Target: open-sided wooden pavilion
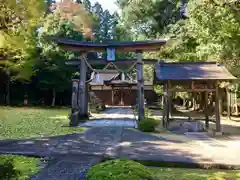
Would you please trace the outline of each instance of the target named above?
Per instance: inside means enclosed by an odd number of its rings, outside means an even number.
[[[66,50],[76,52],[81,52],[81,57],[78,62],[74,61],[67,63],[70,64],[79,66],[80,73],[80,77],[79,82],[75,80],[73,84],[72,107],[72,111],[71,126],[77,126],[80,119],[88,116],[88,93],[87,82],[88,82],[86,74],[88,69],[92,63],[98,64],[109,63],[109,59],[105,59],[97,60],[99,59],[88,60],[86,55],[90,52],[102,53],[109,52],[113,53],[124,52],[135,52],[137,55],[137,59],[129,60],[128,59],[124,60],[110,59],[114,64],[122,63],[131,65],[136,63],[137,75],[137,88],[138,110],[138,116],[139,120],[144,119],[144,90],[143,67],[143,63],[147,62],[153,64],[157,61],[152,61],[143,60],[142,53],[146,51],[155,51],[159,50],[162,46],[166,44],[167,40],[159,40],[143,41],[129,42],[107,43],[89,43],[70,40],[60,39],[53,39],[60,47]],[[91,69],[97,73],[110,72],[110,70],[103,70]],[[118,85],[126,86],[126,82],[121,81]],[[119,71],[113,71],[117,73]],[[113,84],[110,85],[113,86]]]
[[[169,123],[170,116],[171,110],[172,93],[177,92],[204,92],[205,96],[205,124],[207,129],[209,126],[208,99],[209,92],[213,92],[215,95],[215,113],[216,121],[215,119],[216,127],[216,131],[221,133],[221,126],[219,108],[219,95],[220,83],[225,82],[232,82],[237,79],[223,66],[215,62],[201,62],[179,63],[165,63],[164,61],[160,61],[156,66],[155,71],[155,82],[164,86],[164,103],[163,122],[163,126],[167,127]]]

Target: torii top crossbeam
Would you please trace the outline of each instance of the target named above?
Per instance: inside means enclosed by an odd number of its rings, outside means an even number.
[[[106,52],[106,49],[109,48],[113,48],[117,51],[115,52],[127,52],[146,51],[156,51],[160,49],[160,47],[166,44],[167,40],[154,40],[142,41],[124,42],[104,43],[90,43],[77,41],[71,40],[58,39],[54,39],[54,40],[58,45],[64,49],[71,51],[75,51],[80,52],[78,51],[91,52]]]

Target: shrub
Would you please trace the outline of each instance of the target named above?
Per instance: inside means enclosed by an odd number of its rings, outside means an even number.
[[[145,117],[148,117],[152,115],[152,111],[150,109],[146,108],[145,107],[144,113],[145,111]]]
[[[17,179],[17,178],[20,174],[20,172],[15,169],[13,164],[13,160],[11,159],[9,160],[8,160],[3,163],[1,161],[0,168],[0,179],[5,180]]]
[[[145,119],[140,121],[138,125],[139,130],[145,132],[153,132],[155,131],[155,127],[160,123],[158,121],[152,118],[147,118]]]
[[[155,179],[153,174],[144,166],[139,163],[133,161],[127,160],[112,160],[104,162],[104,163],[93,166],[87,174],[87,180],[153,180]]]

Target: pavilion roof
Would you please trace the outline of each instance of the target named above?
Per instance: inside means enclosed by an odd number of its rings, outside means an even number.
[[[222,81],[229,80],[233,80],[238,79],[232,75],[227,69],[226,67],[215,62],[200,62],[180,63],[169,63],[161,62],[157,64],[156,65],[155,70],[156,80],[159,81],[173,80],[177,81],[192,80],[218,80]]]
[[[134,52],[138,50],[143,51],[154,51],[158,50],[161,46],[166,44],[167,40],[161,39],[163,40],[151,40],[143,41],[123,42],[119,42],[99,43],[93,43],[77,41],[66,39],[53,39],[58,45],[67,50],[73,51],[77,51],[96,52],[105,52],[107,48],[115,48],[116,52]]]

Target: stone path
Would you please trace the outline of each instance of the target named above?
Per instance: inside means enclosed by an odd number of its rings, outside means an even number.
[[[219,141],[202,134],[193,133],[185,135],[167,134],[145,134],[141,132],[127,129],[124,129],[122,135],[122,140],[119,146],[119,157],[124,158],[135,160],[143,160],[163,162],[171,162],[190,163],[201,164],[216,165],[231,166],[240,167],[240,155],[239,153],[240,141]]]
[[[47,167],[43,169],[40,173],[29,179],[32,180],[85,180],[86,178],[86,174],[90,167],[102,161],[102,157],[98,156],[89,156],[83,155],[85,156],[68,156],[56,157],[48,163]]]
[[[100,162],[107,157],[115,157],[117,150],[117,144],[119,144],[121,135],[122,129],[121,127],[97,127],[87,130],[84,134],[84,136],[80,136],[76,139],[70,139],[59,141],[57,145],[50,149],[49,155],[54,159],[50,161],[48,166],[43,169],[39,174],[32,178],[32,180],[63,180],[67,179],[72,180],[80,180],[84,179],[87,171],[90,167]]]
[[[88,130],[84,133],[78,133],[61,136],[52,137],[36,138],[21,140],[10,140],[0,141],[0,153],[5,154],[14,154],[30,156],[46,157],[50,157],[48,165],[38,174],[30,179],[34,180],[41,180],[70,179],[68,180],[77,179],[85,179],[85,174],[91,166],[100,162],[105,158],[113,158],[117,156],[118,145],[120,142],[123,127],[135,127],[135,118],[131,109],[117,109],[111,109],[107,110],[102,120],[109,121],[102,126],[97,125]],[[125,123],[118,123],[122,121]],[[127,123],[128,121],[133,124]],[[99,121],[98,119],[94,121]]]
[[[81,126],[86,127],[122,127],[131,128],[135,128],[137,127],[136,118],[133,113],[132,109],[128,108],[110,108],[105,111],[104,116],[101,117],[101,114],[99,117],[95,117],[90,121],[89,121],[79,125]]]
[[[183,135],[169,134],[148,134],[127,128],[128,126],[119,123],[119,125],[115,124],[111,126],[97,125],[89,129],[83,133],[78,133],[54,137],[35,138],[24,140],[12,140],[0,141],[0,153],[4,154],[8,153],[13,154],[30,155],[44,157],[50,157],[48,165],[42,169],[40,173],[30,179],[33,180],[63,180],[67,179],[72,180],[81,180],[85,179],[85,174],[91,166],[100,162],[106,158],[124,158],[136,160],[146,160],[166,162],[198,163],[207,164],[213,164],[236,165],[240,166],[240,139],[236,138],[228,141],[218,141],[203,134],[191,133]],[[112,121],[128,118],[135,123],[131,109],[110,109],[101,120]]]

